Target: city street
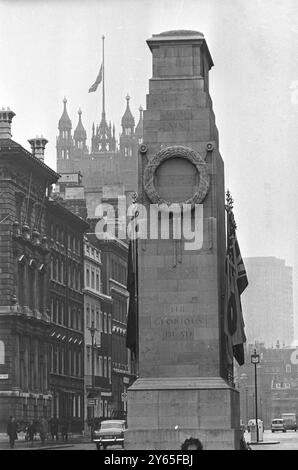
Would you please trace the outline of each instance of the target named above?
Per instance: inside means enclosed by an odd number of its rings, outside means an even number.
[[[298,450],[298,433],[293,431],[288,431],[285,433],[281,432],[273,433],[269,430],[266,430],[263,435],[264,443],[260,445],[252,445],[252,450]],[[246,432],[245,437],[246,441],[250,441],[250,435]],[[278,444],[270,444],[266,445],[266,441],[269,442],[278,441]]]

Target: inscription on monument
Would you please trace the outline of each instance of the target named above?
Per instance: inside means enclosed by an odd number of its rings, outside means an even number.
[[[206,320],[204,316],[200,315],[187,315],[174,315],[161,317],[157,317],[154,322],[154,326],[159,328],[161,332],[161,336],[163,340],[174,340],[187,341],[195,339],[195,330],[206,326],[205,324]],[[183,312],[184,306],[180,304],[171,305],[171,310],[174,311]]]
[[[169,120],[167,121],[162,121],[160,126],[160,130],[163,131],[188,131],[189,129],[189,121],[187,120]]]

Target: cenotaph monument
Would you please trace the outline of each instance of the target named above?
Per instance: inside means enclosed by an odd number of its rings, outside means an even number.
[[[153,57],[153,75],[149,82],[149,90],[144,118],[144,136],[139,155],[139,201],[147,209],[149,230],[152,204],[170,207],[173,203],[186,208],[181,217],[182,227],[190,213],[190,221],[198,233],[196,242],[192,246],[183,231],[181,238],[174,234],[174,215],[170,216],[169,237],[164,237],[160,226],[156,237],[138,240],[138,291],[139,371],[138,378],[128,390],[127,403],[127,429],[125,433],[125,449],[178,450],[185,439],[191,436],[200,439],[205,449],[238,449],[240,436],[239,394],[227,381],[227,369],[223,326],[225,279],[224,269],[226,248],[225,217],[224,167],[218,146],[218,136],[209,88],[209,72],[213,63],[206,41],[202,33],[196,31],[178,30],[153,35],[147,42]]]

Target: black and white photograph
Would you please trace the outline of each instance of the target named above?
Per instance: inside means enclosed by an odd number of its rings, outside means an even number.
[[[196,466],[196,450],[243,450],[298,450],[298,22],[297,0],[0,0],[0,349],[0,451],[25,450],[54,451],[58,450],[101,451],[99,463],[133,467],[152,465]]]

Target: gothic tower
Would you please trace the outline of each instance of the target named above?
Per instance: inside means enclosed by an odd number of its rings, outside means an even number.
[[[73,141],[71,130],[72,130],[72,124],[67,112],[66,106],[67,100],[65,97],[63,101],[64,105],[63,112],[58,124],[59,135],[56,140],[57,158],[57,172],[67,172],[69,169],[70,160],[72,155],[74,146]]]
[[[126,96],[127,104],[126,109],[121,121],[122,132],[120,136],[120,151],[123,156],[129,158],[133,157],[135,144],[136,143],[134,130],[135,126],[135,121],[130,109],[129,103],[130,99],[129,95]]]
[[[135,130],[135,135],[138,145],[141,145],[143,142],[143,108],[140,104],[139,110],[140,114],[138,123]]]
[[[81,120],[82,113],[81,109],[78,110],[79,120],[77,126],[74,132],[74,158],[80,158],[86,153],[88,153],[88,149],[86,145],[87,135],[86,131],[82,123],[82,118]]]

